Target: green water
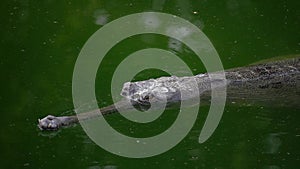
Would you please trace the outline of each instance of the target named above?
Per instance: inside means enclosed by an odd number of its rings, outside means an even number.
[[[277,108],[261,106],[255,106],[227,105],[222,119],[217,129],[209,140],[202,144],[198,144],[198,136],[206,118],[208,106],[201,107],[197,121],[190,133],[176,146],[170,150],[160,155],[143,159],[133,159],[121,157],[110,153],[102,149],[90,140],[79,124],[56,132],[41,132],[37,127],[37,119],[49,114],[58,115],[71,115],[73,106],[72,99],[72,75],[75,62],[82,47],[89,37],[105,23],[129,14],[147,11],[158,11],[177,15],[188,20],[201,28],[212,42],[219,54],[225,68],[241,66],[264,59],[273,57],[300,53],[300,1],[295,0],[261,1],[241,0],[228,0],[210,1],[206,0],[192,1],[183,0],[171,1],[118,1],[114,0],[98,1],[30,1],[26,0],[18,1],[7,1],[1,1],[1,38],[0,73],[1,77],[0,92],[1,133],[0,138],[0,168],[145,168],[214,168],[223,169],[228,168],[297,169],[300,165],[300,121],[299,109],[293,107]],[[109,52],[101,65],[102,69],[98,71],[96,86],[96,94],[101,96],[99,106],[105,106],[111,103],[110,90],[110,80],[115,68],[126,55],[143,48],[154,47],[172,51],[182,58],[191,68],[195,74],[205,71],[202,65],[188,48],[184,46],[180,49],[169,49],[167,37],[148,34],[129,38],[119,43]],[[129,134],[128,128],[133,129],[132,136],[147,136],[159,133],[172,124],[177,114],[175,110],[168,112],[156,121],[146,126],[140,126],[129,122],[116,115],[111,116],[106,119],[119,131]],[[158,77],[166,74],[158,70],[141,72],[136,76],[136,80]]]

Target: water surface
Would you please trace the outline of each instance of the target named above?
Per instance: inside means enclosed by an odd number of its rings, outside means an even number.
[[[57,132],[41,132],[37,127],[37,119],[49,114],[58,115],[73,115],[72,90],[72,74],[76,59],[83,45],[91,35],[105,24],[122,16],[138,12],[151,11],[158,11],[177,15],[188,20],[201,28],[212,42],[219,54],[225,68],[229,68],[241,66],[261,60],[283,55],[300,54],[300,9],[300,2],[296,0],[280,0],[275,2],[243,0],[244,1],[230,0],[208,1],[207,0],[191,1],[178,0],[174,1],[119,1],[113,0],[91,1],[54,1],[50,0],[42,1],[2,1],[1,10],[1,44],[0,75],[2,83],[0,84],[1,126],[0,142],[1,150],[1,168],[159,168],[260,168],[264,169],[299,168],[300,161],[299,144],[300,140],[299,109],[292,107],[275,108],[256,105],[227,105],[222,119],[216,131],[208,141],[202,144],[198,144],[198,137],[206,116],[209,107],[205,106],[200,109],[196,124],[182,142],[168,152],[154,157],[143,159],[131,159],[117,156],[105,151],[92,142],[79,125],[64,129]],[[102,69],[98,71],[96,83],[96,92],[99,97],[99,106],[105,106],[111,103],[110,90],[110,80],[116,66],[129,54],[140,49],[154,47],[172,51],[184,60],[191,68],[195,74],[205,71],[203,65],[185,45],[166,37],[149,34],[131,37],[117,44],[107,55],[101,65]],[[175,110],[169,111],[154,123],[144,126],[133,124],[115,115],[108,117],[108,121],[118,130],[133,136],[149,136],[163,131],[171,125],[177,114]],[[135,80],[139,80],[167,75],[159,70],[144,71],[137,75]]]

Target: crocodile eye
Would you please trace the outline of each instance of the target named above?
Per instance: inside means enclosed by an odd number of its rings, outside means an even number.
[[[143,97],[143,100],[149,101],[149,95],[147,95]]]
[[[128,92],[126,91],[122,91],[121,96],[128,96]]]

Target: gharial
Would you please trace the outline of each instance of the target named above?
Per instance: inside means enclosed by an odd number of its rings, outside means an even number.
[[[100,108],[101,115],[106,115],[111,113],[118,112],[117,108],[127,111],[131,110],[137,106],[143,109],[149,107],[154,102],[158,103],[167,98],[167,107],[172,107],[172,103],[177,103],[183,100],[191,100],[200,95],[201,99],[205,100],[209,100],[210,92],[213,86],[221,88],[226,86],[227,100],[229,102],[263,102],[271,104],[275,102],[277,106],[283,106],[287,105],[292,106],[299,107],[300,95],[300,56],[293,56],[295,57],[285,59],[275,60],[227,70],[224,72],[226,79],[210,78],[212,75],[216,75],[220,72],[205,73],[187,77],[178,77],[174,76],[168,77],[162,77],[155,79],[151,79],[143,81],[133,82],[128,82],[124,84],[121,94],[125,99],[106,107]],[[77,115],[56,117],[52,115],[49,115],[44,118],[38,120],[38,127],[42,130],[56,130],[63,126],[67,126],[79,122]],[[100,115],[97,110],[84,113],[81,113],[81,120],[87,120]],[[181,97],[181,92],[186,92],[185,97]],[[195,86],[192,82],[196,82],[197,86]],[[194,90],[198,90],[198,92],[193,92]]]

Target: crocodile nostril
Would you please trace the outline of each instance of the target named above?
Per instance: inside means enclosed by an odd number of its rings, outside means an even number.
[[[133,100],[135,100],[139,99],[140,95],[139,97],[139,94],[135,94],[132,96]]]

